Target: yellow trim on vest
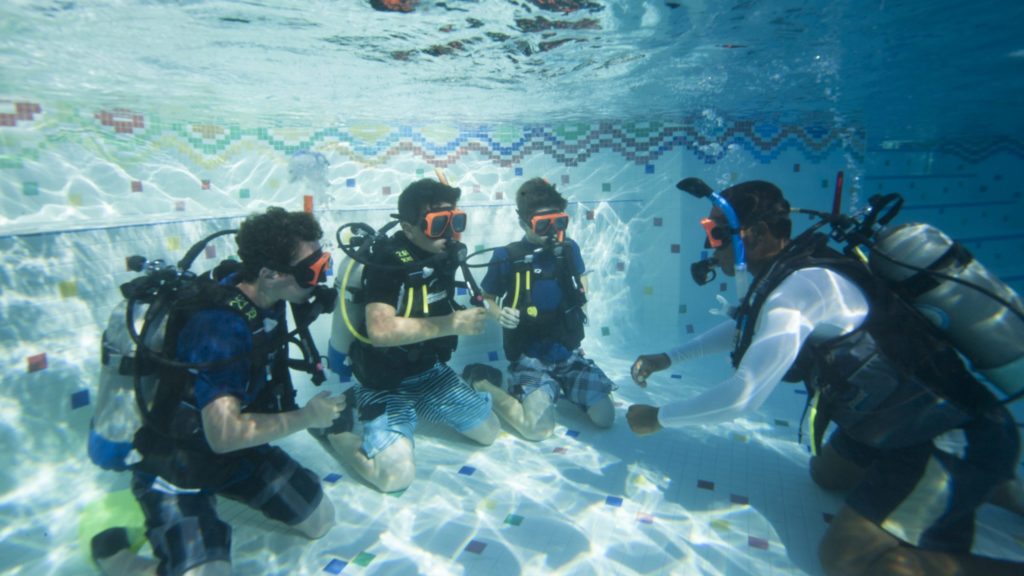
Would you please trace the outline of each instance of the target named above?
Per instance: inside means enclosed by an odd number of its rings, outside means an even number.
[[[428,293],[427,284],[421,285],[422,291],[423,311],[424,317],[429,316],[429,308]]]
[[[352,272],[356,263],[356,260],[351,260],[346,269],[339,290],[340,294],[338,296],[339,304],[344,322],[347,328],[353,336],[364,343],[371,344],[370,338],[359,333],[357,328],[352,323],[349,317],[345,298],[348,284]]]
[[[407,300],[405,312],[404,312],[403,316],[407,318],[411,317],[411,312],[413,305],[414,296],[413,294],[413,290],[409,289],[406,292],[407,296]]]
[[[820,392],[815,390],[813,397],[811,398],[808,410],[808,435],[810,442],[810,447],[812,456],[817,456],[817,446],[815,424],[818,403],[820,398]]]
[[[511,308],[518,309],[518,302],[520,290],[521,272],[516,272],[515,277],[515,287],[513,299]]]

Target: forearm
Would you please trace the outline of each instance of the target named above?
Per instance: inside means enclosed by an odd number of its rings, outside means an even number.
[[[240,413],[238,399],[231,397],[222,397],[202,410],[203,423],[207,441],[213,450],[218,453],[225,453],[261,445],[278,440],[296,432],[306,429],[310,424],[303,409],[273,414],[263,413]]]
[[[453,315],[422,318],[408,318],[395,316],[369,326],[368,335],[373,345],[380,347],[389,347],[406,345],[456,334]]]
[[[725,352],[731,348],[736,329],[734,321],[728,320],[713,327],[700,335],[689,340],[683,344],[666,352],[673,364],[700,358],[710,354]]]

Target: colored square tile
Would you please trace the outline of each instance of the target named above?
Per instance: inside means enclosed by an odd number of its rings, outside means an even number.
[[[647,164],[646,166],[645,164],[645,173],[648,174],[654,174],[655,172],[655,166],[651,164]]]
[[[243,188],[239,190],[239,195],[240,199],[247,199],[251,197],[251,191],[247,188]]]
[[[731,530],[731,526],[729,522],[725,520],[720,519],[716,519],[711,522],[711,526],[715,531],[720,532],[726,532]]]
[[[34,182],[23,182],[22,188],[24,196],[36,196],[39,194],[39,190],[38,183]]]
[[[312,195],[303,195],[303,201],[304,211],[307,213],[312,213],[314,206],[314,199]]]
[[[328,573],[338,575],[347,565],[347,563],[339,559],[332,559],[325,567],[323,571]]]
[[[142,192],[143,190],[143,183],[140,181],[135,180],[131,182],[131,192]]]
[[[714,491],[715,487],[715,483],[710,481],[704,480],[698,480],[697,487],[699,489],[703,489],[711,491]]]
[[[504,522],[511,525],[516,526],[521,525],[524,519],[523,517],[515,514],[510,514],[505,518]]]
[[[749,436],[744,434],[734,433],[733,432],[732,437],[733,439],[740,442],[746,442],[749,440]]]
[[[683,304],[682,304],[680,305],[679,306],[679,314],[683,314],[687,313],[687,305]]]
[[[355,559],[353,559],[352,563],[365,567],[367,566],[375,559],[376,555],[366,552],[360,552]]]
[[[561,176],[561,181],[562,185],[569,184],[570,180],[570,176],[568,174],[564,174],[562,175]]]
[[[653,524],[655,518],[650,514],[641,512],[637,514],[637,520],[642,523],[649,524]]]
[[[779,427],[789,427],[789,422],[785,420],[779,419],[775,419],[775,425]]]
[[[646,286],[644,288],[643,287],[644,295],[648,296],[652,295],[654,291],[652,286]]]
[[[689,334],[694,334],[695,332],[694,326],[691,324],[687,324],[686,327],[686,333]]]
[[[752,536],[748,536],[748,543],[751,547],[766,550],[769,548],[769,542],[764,539]]]
[[[747,505],[749,504],[749,498],[741,495],[731,494],[730,497],[730,502],[734,504]]]
[[[656,227],[661,227],[663,224],[663,219],[660,217],[655,217],[653,220],[653,225]]]
[[[467,545],[465,549],[468,552],[476,554],[481,554],[487,546],[486,543],[476,540],[471,540]]]
[[[728,288],[728,287],[727,283],[723,282],[721,284],[720,282],[719,291],[722,292],[726,292]]]
[[[610,335],[610,329],[607,327],[603,327],[602,326],[601,331],[602,336],[606,336]]]
[[[567,452],[567,448],[563,447],[556,447],[553,451],[553,453],[559,454],[563,454]]]
[[[459,469],[458,473],[464,475],[471,476],[477,470],[473,467],[469,466],[464,466]]]
[[[616,262],[616,270],[620,272],[621,272],[625,270],[625,264],[622,262]]]
[[[77,286],[77,282],[73,280],[63,281],[58,283],[59,292],[63,298],[68,298],[76,296],[78,293]]]
[[[514,174],[517,176],[522,176],[523,174],[523,169],[520,167],[516,167],[514,170]]]
[[[567,430],[565,435],[569,437],[576,438],[580,435],[579,431],[573,430]]]
[[[606,182],[607,183],[602,183],[602,192],[610,192],[611,190],[611,184]]]
[[[211,244],[204,247],[204,254],[207,259],[213,259],[217,257],[217,253],[216,246]]]
[[[345,180],[346,186],[346,187],[351,188],[357,187],[356,186],[356,180],[353,178],[349,178]]]
[[[793,172],[800,172],[800,164],[798,163],[793,165]]]
[[[323,479],[324,481],[332,484],[340,480],[343,476],[337,473],[328,473]]]
[[[671,374],[671,378],[674,379],[682,379],[682,378],[681,374]]]
[[[210,181],[205,179],[201,181],[201,186],[202,190],[209,190],[210,188]]]
[[[613,496],[607,496],[605,503],[610,506],[617,507],[621,507],[623,503],[623,499],[621,497]]]
[[[68,204],[74,207],[78,207],[82,205],[83,201],[82,195],[79,193],[68,193]]]
[[[387,196],[391,194],[391,187],[389,186],[386,186],[382,187],[382,194],[383,196]]]
[[[495,199],[498,200],[503,200],[504,196],[503,192],[499,191],[495,193]]]
[[[587,220],[594,220],[595,216],[595,212],[592,210],[587,210],[586,215]]]
[[[500,358],[497,351],[489,351],[488,354],[488,360],[492,362],[496,361]]]
[[[181,200],[175,202],[175,211],[181,212],[185,212],[186,206],[185,201]]]
[[[460,296],[465,295],[469,293],[468,289],[464,287],[456,287],[456,295]]]
[[[677,254],[680,253],[681,248],[680,244],[671,244],[670,249],[671,253]]]
[[[78,409],[88,405],[90,402],[90,395],[88,389],[84,389],[75,392],[71,395],[70,400],[72,409]]]
[[[27,358],[27,368],[28,372],[36,372],[47,368],[47,357],[45,353],[34,355]]]

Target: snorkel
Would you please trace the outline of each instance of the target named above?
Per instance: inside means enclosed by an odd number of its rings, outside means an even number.
[[[708,198],[715,207],[719,208],[725,216],[728,223],[735,257],[735,279],[738,301],[742,301],[746,294],[750,283],[746,262],[744,245],[740,233],[741,229],[739,220],[733,208],[722,196],[703,181],[698,178],[691,177],[682,180],[675,184],[677,188],[697,198]],[[711,281],[715,277],[713,269],[719,262],[716,258],[712,257],[700,261],[691,265],[691,271],[696,282],[701,285]]]

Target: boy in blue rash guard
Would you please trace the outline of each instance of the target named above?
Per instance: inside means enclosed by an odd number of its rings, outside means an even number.
[[[182,297],[170,312],[166,334],[165,354],[188,366],[161,364],[160,381],[150,416],[136,435],[134,444],[143,459],[134,466],[132,490],[145,516],[147,535],[159,563],[155,573],[163,575],[230,574],[231,527],[217,517],[216,496],[221,495],[244,503],[310,538],[323,537],[334,524],[334,508],[323,493],[318,476],[269,443],[310,427],[328,427],[345,407],[345,396],[316,395],[301,409],[296,404],[288,370],[285,303],[305,304],[329,268],[330,256],[320,249],[321,228],[312,215],[270,207],[265,213],[248,217],[236,234],[242,269],[217,284],[208,281],[196,292]],[[111,542],[108,550],[95,556],[105,574],[151,573],[126,549]]]
[[[503,341],[506,357],[509,361],[507,390],[497,386],[500,376],[489,376],[486,365],[469,365],[464,374],[478,390],[491,392],[495,411],[527,440],[540,440],[549,436],[554,428],[554,406],[559,397],[564,397],[582,409],[596,426],[607,429],[614,422],[614,406],[610,395],[615,385],[592,360],[585,358],[580,347],[584,335],[586,292],[584,263],[578,245],[564,235],[569,217],[564,211],[568,203],[553,186],[542,178],[534,178],[524,183],[517,191],[516,203],[524,238],[494,252],[481,288],[489,302],[492,315],[504,328]]]

